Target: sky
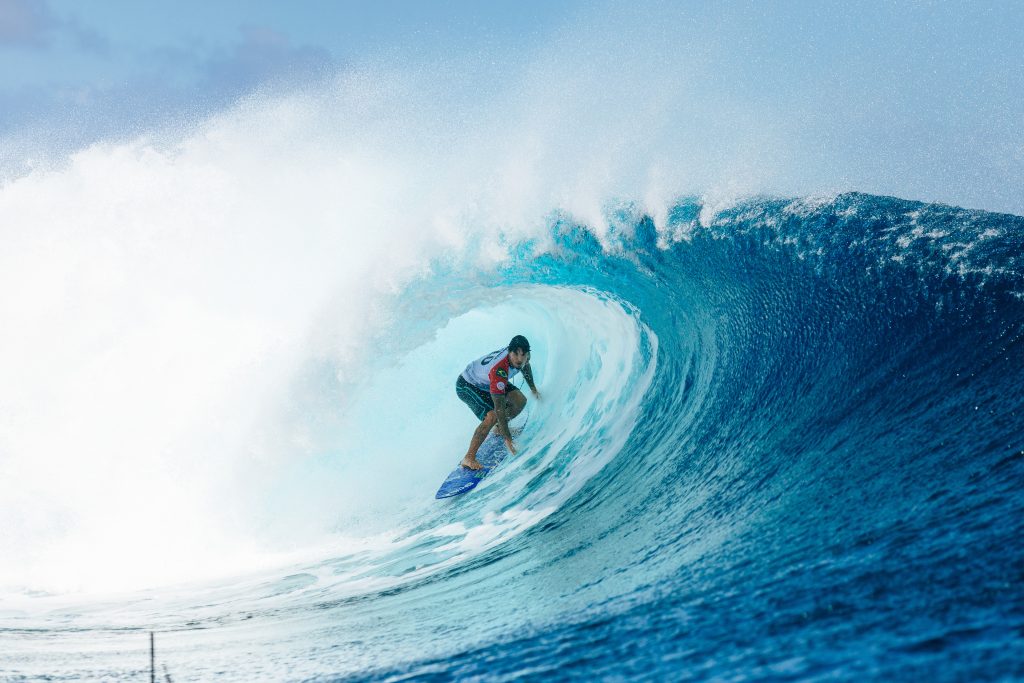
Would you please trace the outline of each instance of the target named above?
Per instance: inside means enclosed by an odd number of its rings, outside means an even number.
[[[114,0],[86,3],[64,0],[0,0],[0,58],[6,66],[0,72],[0,136],[8,137],[8,149],[0,154],[6,166],[18,166],[16,154],[40,156],[41,150],[23,142],[24,138],[64,153],[100,138],[131,135],[178,116],[202,116],[266,84],[308,82],[380,55],[426,51],[435,55],[472,49],[498,37],[507,44],[530,43],[546,25],[561,22],[574,3],[479,3],[464,1],[426,3],[385,0],[374,3],[318,0],[295,3],[184,0],[180,2]]]
[[[706,140],[719,146],[756,146],[762,136],[777,168],[758,190],[796,193],[852,189],[1024,214],[1024,3],[1016,2],[715,2],[433,2],[304,0],[296,3],[236,1],[0,0],[0,169],[8,179],[45,160],[56,160],[101,139],[126,139],[173,121],[200,120],[258,89],[306,87],[364,64],[381,64],[414,72],[423,65],[448,64],[481,90],[526,90],[538,72],[555,73],[583,110],[609,106],[605,92],[678,103],[663,112],[682,128],[698,116],[708,126],[727,121]],[[701,111],[677,102],[698,97],[707,104]],[[735,141],[724,129],[746,116]]]

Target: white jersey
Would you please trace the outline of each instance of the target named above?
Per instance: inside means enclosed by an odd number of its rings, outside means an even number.
[[[483,391],[494,393],[506,393],[506,387],[503,380],[506,382],[520,372],[508,363],[508,347],[494,351],[470,363],[462,373],[462,377],[469,383]]]

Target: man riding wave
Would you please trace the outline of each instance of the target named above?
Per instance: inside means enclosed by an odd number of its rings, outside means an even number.
[[[540,399],[540,394],[535,385],[530,364],[530,344],[523,335],[516,335],[505,348],[490,353],[470,363],[456,381],[456,394],[473,412],[481,422],[474,432],[467,452],[461,463],[463,467],[474,470],[483,468],[476,457],[478,450],[492,428],[496,425],[510,453],[514,455],[516,451],[507,423],[519,414],[528,401],[519,388],[511,383],[512,377],[521,372],[535,398]]]

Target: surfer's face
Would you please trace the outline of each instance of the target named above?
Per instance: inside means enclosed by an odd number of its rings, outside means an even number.
[[[511,366],[517,369],[521,369],[529,360],[531,353],[518,350],[509,353],[509,360]]]

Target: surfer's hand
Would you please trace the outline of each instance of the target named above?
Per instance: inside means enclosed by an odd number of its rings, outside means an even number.
[[[518,452],[511,438],[506,438],[505,441],[506,446],[510,453],[510,454],[514,455]]]
[[[542,399],[541,398],[541,396],[540,391],[534,388],[532,391],[533,396],[538,400]]]

